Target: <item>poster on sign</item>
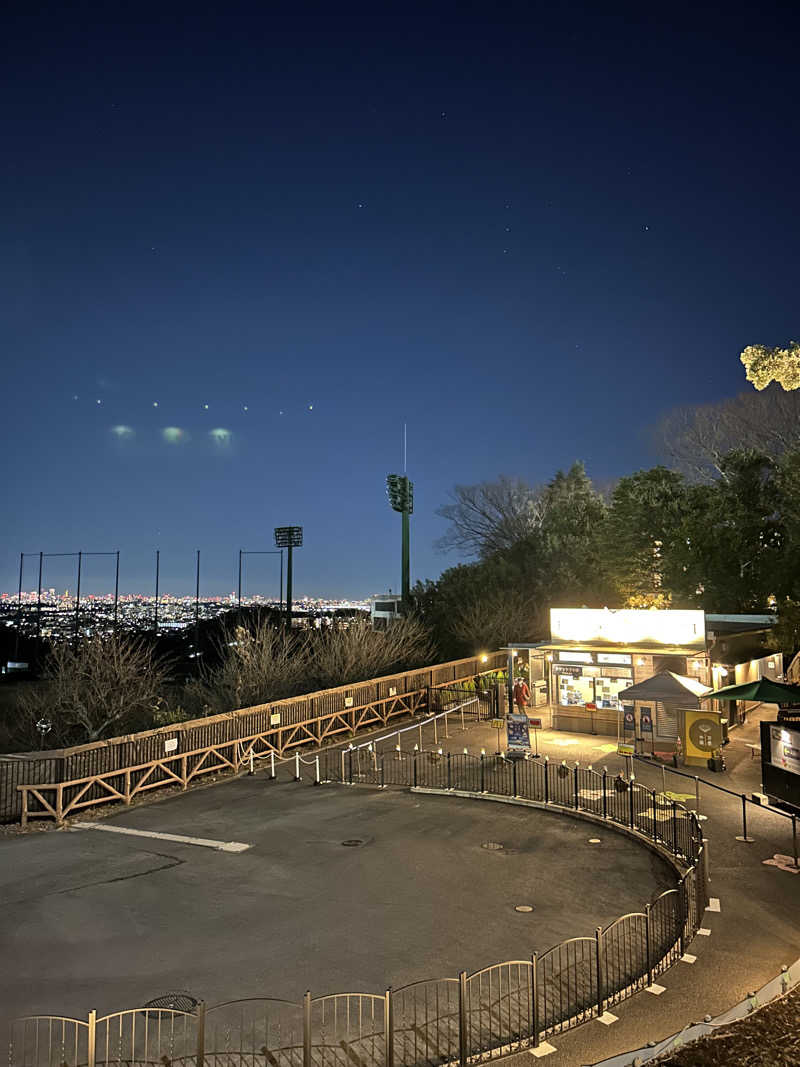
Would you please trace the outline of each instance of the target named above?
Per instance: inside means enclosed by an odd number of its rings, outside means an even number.
[[[623,727],[625,732],[635,733],[635,720],[634,707],[631,705],[623,705]]]
[[[509,752],[528,752],[530,748],[529,721],[527,714],[512,713],[508,715],[506,720],[507,732],[507,747]]]
[[[642,734],[648,733],[652,734],[653,727],[652,724],[652,717],[648,709],[642,709],[640,716],[640,729]]]

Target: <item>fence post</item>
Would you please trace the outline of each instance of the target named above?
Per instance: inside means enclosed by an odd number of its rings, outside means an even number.
[[[518,793],[517,786],[517,760],[515,759],[512,763],[512,797],[517,797]]]
[[[417,760],[419,752],[416,749],[413,754],[413,786],[417,788],[418,782],[418,769]]]
[[[385,1042],[385,1061],[386,1067],[394,1067],[394,1027],[393,1010],[392,989],[390,986],[385,994],[384,1020]]]
[[[751,843],[755,840],[747,835],[747,816],[746,807],[747,801],[746,794],[742,793],[741,795],[742,807],[742,836],[737,835],[736,840],[747,843]]]
[[[483,751],[480,756],[480,792],[485,794],[485,756]]]
[[[695,787],[696,809],[695,809],[699,820],[700,810],[700,783],[699,776],[695,776]]]
[[[460,1067],[468,1067],[467,1030],[467,972],[462,970],[459,974],[459,1061]]]
[[[349,760],[349,784],[353,785],[353,749],[352,744],[348,750]]]
[[[602,927],[596,927],[596,956],[597,978],[597,999],[598,1015],[603,1015],[604,1011],[603,979],[602,972]]]
[[[792,826],[793,848],[794,867],[798,868],[798,854],[797,831],[797,820],[795,815],[792,815]]]
[[[438,732],[437,719],[435,714],[432,719],[434,735],[434,745],[438,745]]]
[[[579,764],[577,760],[574,769],[574,798],[576,811],[579,810]]]
[[[306,991],[303,1000],[303,1067],[313,1067],[312,1062],[312,1012],[311,995],[310,991]]]
[[[22,798],[21,826],[26,828],[28,821],[28,791],[26,787],[21,788]]]
[[[196,1054],[196,1063],[195,1067],[204,1067],[205,1035],[205,1024],[206,1006],[204,1000],[197,1005],[197,1031]]]
[[[96,1010],[91,1010],[88,1015],[87,1042],[87,1067],[95,1067],[96,1053],[96,1027],[97,1015]]]
[[[539,1048],[539,1025],[538,1002],[538,954],[534,952],[531,958],[531,1006],[532,1036],[533,1048]]]
[[[432,711],[432,694],[433,690],[431,685],[426,685],[426,711],[430,714]]]
[[[680,935],[680,951],[681,957],[685,952],[685,932],[687,908],[686,907],[686,877],[684,876],[679,883],[679,909]]]
[[[544,764],[544,803],[549,804],[549,757],[545,755]]]
[[[445,712],[444,719],[444,735],[445,739],[449,739],[448,724],[448,712]]]
[[[295,753],[295,772],[294,781],[297,782],[301,781],[302,779],[300,771],[300,760],[299,753],[297,750]]]
[[[630,828],[635,830],[634,799],[633,793],[634,781],[634,776],[631,776],[628,782],[629,813]]]
[[[607,819],[607,794],[606,790],[607,776],[607,768],[604,766],[602,774],[602,782],[603,802],[602,806],[603,810],[603,819]]]
[[[678,851],[677,844],[677,804],[674,799],[672,802],[672,817],[673,839],[673,854],[677,855]]]
[[[452,789],[451,756],[451,753],[449,751],[447,754],[447,789],[450,790]]]
[[[63,784],[58,783],[56,794],[56,821],[58,825],[63,824]]]
[[[314,785],[319,786],[320,784],[320,763],[319,756],[315,756],[315,778]]]
[[[652,800],[653,822],[653,838],[656,842],[658,838],[657,823],[657,801],[656,790],[651,790]]]

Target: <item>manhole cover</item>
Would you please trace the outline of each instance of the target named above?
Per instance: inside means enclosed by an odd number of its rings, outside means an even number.
[[[347,839],[341,842],[341,844],[346,847],[358,847],[364,844],[364,841],[361,839]]]
[[[166,993],[154,998],[143,1005],[142,1009],[153,1009],[152,1017],[157,1017],[157,1009],[181,1011],[193,1014],[200,1000],[186,991],[175,991]]]
[[[491,841],[483,843],[481,847],[487,850],[493,851],[502,850],[504,846],[502,843],[494,842]]]
[[[519,913],[529,913],[533,912],[534,908],[530,905],[515,905],[515,911]]]

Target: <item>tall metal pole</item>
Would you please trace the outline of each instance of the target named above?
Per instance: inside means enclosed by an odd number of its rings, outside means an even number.
[[[281,548],[280,553],[280,611],[282,614],[283,608],[284,573],[284,562],[283,551]]]
[[[402,596],[403,602],[407,604],[410,598],[410,555],[409,512],[405,508],[402,513]]]
[[[115,577],[115,588],[114,611],[114,631],[116,635],[118,625],[118,612],[119,590],[119,578],[120,552],[118,549],[116,552]]]
[[[238,586],[237,605],[239,610],[241,610],[242,575],[242,560],[243,550],[239,549],[238,574]]]
[[[19,656],[19,640],[22,615],[22,606],[21,601],[23,577],[23,573],[24,553],[20,553],[19,581],[18,590],[18,601],[17,618],[14,659],[18,662]]]
[[[196,585],[195,608],[195,652],[199,653],[199,599],[200,577],[200,550],[196,550]]]
[[[154,629],[157,635],[158,627],[158,616],[159,594],[160,561],[160,550],[156,550],[155,592],[155,602],[154,625]]]
[[[37,640],[41,637],[41,593],[42,581],[43,559],[43,552],[39,552],[39,559],[38,583],[37,602],[37,628],[36,632]]]
[[[286,621],[287,629],[291,631],[292,617],[292,590],[293,568],[293,548],[290,542],[287,551],[287,573],[286,596]]]
[[[75,643],[77,644],[79,637],[79,623],[80,601],[81,576],[82,560],[82,551],[78,551],[77,581],[76,598],[75,625]]]

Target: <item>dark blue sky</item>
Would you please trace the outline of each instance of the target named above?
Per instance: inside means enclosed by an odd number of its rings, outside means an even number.
[[[408,421],[408,464],[417,491],[412,530],[412,579],[434,576],[451,561],[432,549],[445,524],[434,515],[452,485],[509,475],[541,482],[579,457],[599,482],[656,462],[647,429],[674,404],[715,401],[748,387],[737,355],[747,343],[782,343],[797,335],[798,159],[797,21],[786,4],[721,18],[718,8],[637,5],[600,15],[596,6],[465,7],[437,15],[264,16],[234,5],[229,14],[137,17],[80,6],[3,17],[0,263],[6,489],[0,536],[0,589],[16,589],[19,551],[122,550],[122,589],[150,588],[154,549],[162,549],[162,589],[192,590],[195,548],[202,549],[204,593],[233,590],[237,550],[271,548],[273,525],[303,524],[307,543],[297,558],[297,592],[356,596],[399,585],[399,519],[387,506],[384,475],[401,468],[402,423]],[[74,585],[65,570],[52,566],[44,585]],[[87,578],[89,588],[111,586],[98,561]],[[253,562],[250,588],[268,582],[269,566]],[[178,442],[163,439],[166,426],[183,431]],[[37,585],[32,562],[24,586]]]

